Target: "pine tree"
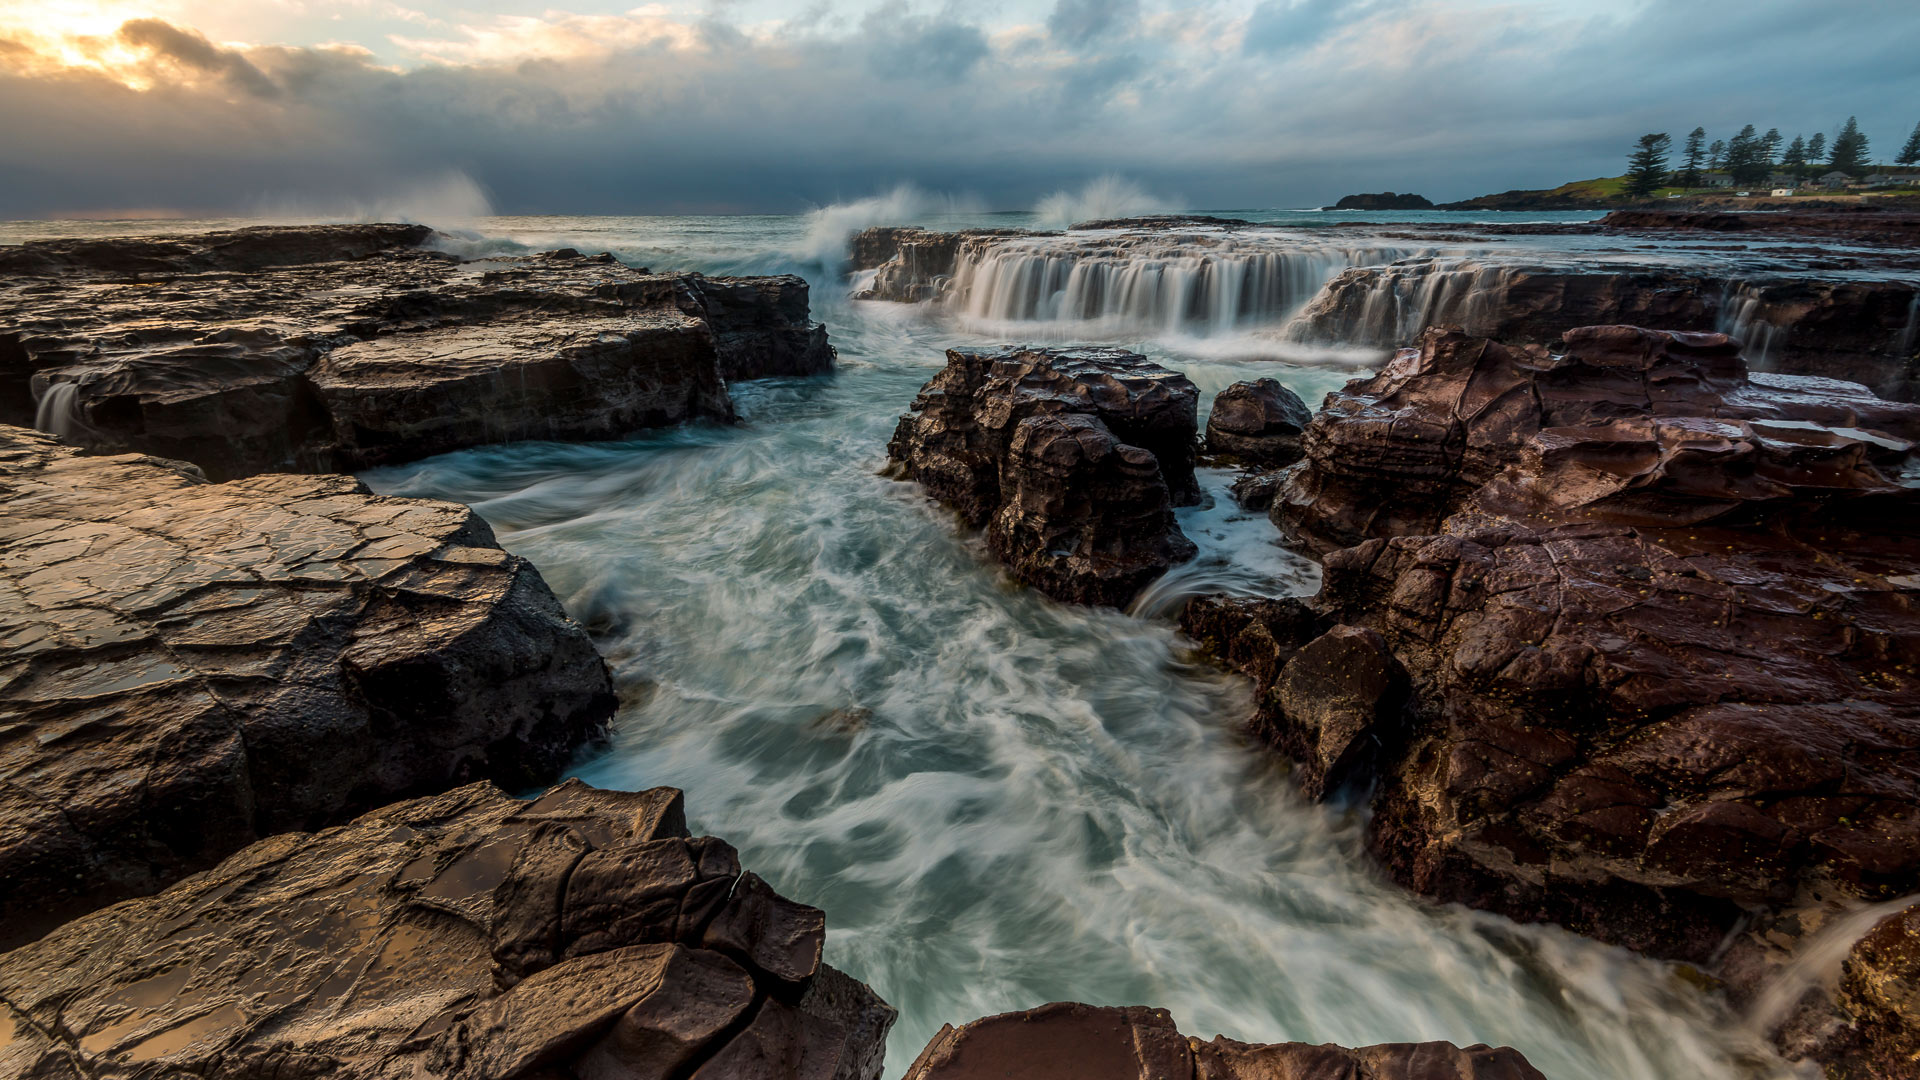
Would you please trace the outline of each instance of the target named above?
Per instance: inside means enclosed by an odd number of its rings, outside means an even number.
[[[1807,151],[1809,170],[1812,171],[1825,159],[1827,139],[1824,133],[1816,132],[1808,142]]]
[[[1829,162],[1832,169],[1844,172],[1855,178],[1865,174],[1869,162],[1869,149],[1867,137],[1859,130],[1856,118],[1850,116],[1832,143]]]
[[[1684,147],[1684,166],[1678,177],[1679,185],[1686,188],[1697,188],[1701,182],[1701,168],[1705,153],[1705,132],[1703,127],[1696,127],[1687,137]],[[1920,138],[1920,127],[1916,127],[1916,138]]]
[[[1736,184],[1750,185],[1765,178],[1768,166],[1762,158],[1761,140],[1752,124],[1744,126],[1729,144],[1726,165]]]
[[[1708,167],[1710,171],[1719,171],[1725,167],[1728,146],[1725,140],[1714,140],[1709,149]]]
[[[1915,128],[1896,159],[1897,163],[1904,166],[1912,166],[1920,163],[1920,124],[1916,124]]]
[[[1781,161],[1782,169],[1797,176],[1804,176],[1807,171],[1808,157],[1806,141],[1797,133],[1787,147]]]
[[[1770,171],[1773,167],[1782,142],[1782,136],[1777,128],[1770,128],[1761,141],[1761,163]]]
[[[1666,133],[1649,133],[1639,138],[1636,151],[1630,157],[1630,167],[1628,171],[1626,190],[1630,196],[1645,197],[1664,184],[1667,176],[1666,162],[1671,140]]]

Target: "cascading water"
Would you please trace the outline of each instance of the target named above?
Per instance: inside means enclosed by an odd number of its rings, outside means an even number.
[[[1730,282],[1722,292],[1716,329],[1742,344],[1742,356],[1753,370],[1769,371],[1787,337],[1787,331],[1766,320],[1767,307],[1763,292],[1755,286]]]
[[[1920,328],[1920,291],[1916,291],[1909,305],[1906,319],[1897,341],[1895,356],[1909,356],[1916,342],[1916,333]]]
[[[35,428],[62,437],[70,437],[75,435],[80,422],[77,409],[78,384],[73,382],[55,382],[47,385],[36,402]]]
[[[1295,238],[1241,239],[1232,235],[1183,235],[1179,236],[983,238],[962,245],[943,303],[970,327],[986,329],[1041,322],[1057,333],[1104,338],[1137,334],[1199,337],[1256,327],[1277,327],[1308,302],[1333,275],[1350,266],[1408,257],[1414,252],[1395,248],[1344,246]]]
[[[1346,271],[1332,281],[1286,327],[1285,338],[1299,342],[1336,342],[1388,348],[1408,343],[1427,327],[1441,323],[1459,325],[1469,333],[1494,333],[1490,318],[1492,299],[1505,294],[1516,279],[1530,271],[1524,266],[1488,264],[1465,258],[1423,258]]]
[[[888,1044],[888,1076],[898,1077],[939,1025],[1058,999],[1165,1006],[1191,1034],[1350,1043],[1430,1039],[1515,1045],[1554,1080],[1772,1080],[1799,1075],[1682,970],[1549,928],[1423,902],[1386,880],[1367,851],[1363,811],[1301,800],[1273,755],[1241,737],[1249,687],[1194,657],[1167,618],[1063,607],[1009,584],[969,535],[917,488],[875,475],[896,417],[943,362],[942,348],[989,342],[917,306],[847,303],[790,254],[805,247],[806,219],[535,219],[496,222],[468,243],[487,253],[562,246],[612,251],[633,264],[724,273],[804,271],[814,275],[813,307],[841,352],[836,376],[737,385],[741,425],[693,425],[620,442],[491,446],[367,474],[380,491],[470,502],[512,550],[533,560],[575,617],[592,625],[623,692],[612,746],[574,769],[596,784],[684,787],[693,828],[727,838],[783,894],[826,909],[829,961],[877,987],[903,1014]],[[1318,571],[1274,546],[1271,524],[1226,502],[1223,474],[1204,474],[1211,503],[1178,511],[1201,554],[1142,597],[1139,615],[1163,615],[1194,589],[1310,593]],[[1311,403],[1351,372],[1289,362],[1204,361],[1182,346],[1149,345],[1153,358],[1193,377],[1206,401],[1234,380],[1275,374]],[[1010,225],[1005,218],[940,225]]]

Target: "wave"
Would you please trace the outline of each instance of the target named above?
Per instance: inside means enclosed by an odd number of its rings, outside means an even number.
[[[1150,193],[1137,184],[1121,176],[1109,174],[1089,181],[1077,192],[1057,191],[1039,200],[1033,211],[1044,227],[1065,228],[1077,222],[1105,218],[1131,217],[1154,213],[1176,212],[1185,209],[1184,201],[1166,198]]]
[[[382,186],[379,194],[369,197],[283,193],[257,199],[250,216],[285,223],[342,222],[402,222],[454,227],[494,215],[491,200],[484,188],[465,172],[453,171],[438,175],[407,180],[396,180]]]

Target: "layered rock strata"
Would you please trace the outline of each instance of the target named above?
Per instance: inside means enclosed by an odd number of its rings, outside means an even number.
[[[218,480],[270,471],[351,471],[485,443],[534,438],[595,439],[696,418],[732,419],[726,380],[829,371],[833,353],[820,326],[807,320],[807,285],[797,277],[731,279],[649,274],[604,255],[588,257],[566,249],[537,256],[469,261],[418,246],[432,234],[413,225],[262,228],[183,239],[44,242],[0,251],[0,421],[38,426],[99,452],[142,452],[193,461]]]
[[[823,964],[824,918],[821,911],[781,898],[720,839],[689,836],[679,791],[609,792],[571,781],[528,803],[483,783],[386,807],[341,827],[266,839],[160,894],[100,911],[0,957],[0,1071],[22,1078],[128,1075],[220,1077],[539,1077],[876,1080],[894,1011],[867,987]]]
[[[1423,894],[1569,927],[1658,954],[1705,960],[1748,910],[1782,910],[1816,895],[1882,898],[1920,891],[1920,499],[1902,476],[1920,432],[1920,407],[1879,400],[1855,384],[1747,373],[1727,338],[1602,327],[1568,332],[1563,355],[1432,330],[1375,376],[1335,393],[1307,431],[1307,458],[1286,473],[1272,514],[1287,536],[1323,557],[1324,586],[1307,608],[1206,603],[1188,614],[1189,629],[1261,683],[1261,728],[1304,764],[1308,790],[1322,792],[1372,759],[1380,778],[1371,830],[1374,846],[1397,877]]]
[[[974,229],[955,232],[933,232],[917,227],[870,227],[849,240],[849,269],[876,271],[871,281],[854,294],[854,299],[914,303],[935,299],[954,272],[963,248],[971,243],[990,242],[990,238],[1043,235],[1020,229]]]
[[[1455,325],[1472,334],[1507,341],[1549,343],[1570,329],[1599,324],[1630,324],[1688,331],[1733,333],[1768,371],[1835,378],[1863,383],[1884,397],[1920,400],[1920,289],[1910,282],[1837,280],[1759,275],[1749,279],[1654,269],[1624,270],[1517,265],[1454,259],[1416,259],[1385,266],[1356,267],[1335,275],[1287,327],[1288,336],[1304,341],[1396,347],[1407,343],[1429,326]]]
[[[1354,1049],[1302,1043],[1246,1044],[1218,1036],[1209,1043],[1181,1034],[1166,1011],[1141,1007],[1099,1007],[1070,1003],[1057,1003],[1030,1010],[987,1017],[964,1025],[943,1027],[906,1073],[906,1080],[1053,1080],[1067,1076],[1080,1080],[1374,1080],[1545,1080],[1516,1050],[1478,1045],[1463,1048],[1443,1042],[1385,1044]]]
[[[459,504],[375,496],[351,477],[268,475],[215,484],[185,463],[135,456],[89,456],[35,431],[0,426],[0,947],[19,943],[63,919],[120,898],[147,893],[272,832],[318,827],[390,799],[488,777],[512,788],[550,780],[580,746],[602,735],[615,702],[606,665],[530,564],[499,549],[484,521]]]
[[[948,351],[948,365],[925,386],[889,442],[888,456],[901,477],[917,481],[976,528],[985,526],[989,547],[1016,577],[1055,598],[1072,602],[1124,606],[1147,584],[1197,551],[1175,522],[1173,508],[1201,500],[1194,472],[1197,390],[1187,378],[1123,350],[1106,348],[1044,349],[1009,347],[993,352]]]

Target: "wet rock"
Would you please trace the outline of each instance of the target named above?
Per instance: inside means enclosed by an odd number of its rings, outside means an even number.
[[[1538,346],[1511,346],[1446,328],[1431,329],[1372,378],[1354,381],[1332,395],[1305,432],[1305,461],[1287,474],[1270,514],[1292,544],[1322,553],[1376,537],[1428,534],[1525,454],[1536,459],[1507,488],[1531,486],[1565,518],[1573,500],[1606,501],[1612,511],[1634,505],[1669,524],[1701,523],[1740,513],[1756,503],[1792,497],[1791,489],[1889,490],[1896,486],[1881,467],[1902,457],[1920,433],[1920,408],[1879,399],[1858,384],[1747,372],[1736,345],[1722,335],[1668,333],[1625,327],[1587,327],[1566,332],[1564,354]],[[1734,491],[1735,478],[1758,469],[1747,491]]]
[[[552,779],[580,745],[600,737],[615,705],[608,672],[582,628],[567,618],[534,567],[498,548],[486,524],[464,506],[374,495],[351,477],[266,475],[215,485],[184,463],[132,456],[90,457],[37,432],[0,426],[0,939],[11,946],[98,904],[150,892],[271,832],[316,827],[393,798],[486,777],[515,788]]]
[[[1823,280],[1813,274],[1758,270],[1732,277],[1655,267],[1629,269],[1486,263],[1461,264],[1456,258],[1431,258],[1346,270],[1331,279],[1288,327],[1289,336],[1306,341],[1398,347],[1432,326],[1455,325],[1468,334],[1509,342],[1550,343],[1569,330],[1591,325],[1624,324],[1697,332],[1731,331],[1769,372],[1857,381],[1884,397],[1908,401],[1920,399],[1920,337],[1915,305],[1920,289],[1900,280]]]
[[[1836,1001],[1853,1024],[1843,1050],[1834,1054],[1828,1073],[1849,1080],[1893,1080],[1912,1075],[1920,1059],[1920,906],[1913,906],[1883,920],[1854,946],[1845,962]]]
[[[1920,411],[1833,381],[1747,374],[1726,338],[1599,326],[1567,333],[1565,355],[1432,331],[1375,378],[1350,384],[1317,418],[1274,516],[1296,538],[1325,552],[1323,588],[1311,605],[1324,620],[1376,632],[1411,678],[1411,728],[1381,771],[1372,842],[1398,878],[1424,894],[1569,927],[1654,953],[1705,960],[1744,912],[1777,908],[1812,887],[1875,900],[1920,890],[1920,495],[1897,479],[1910,462]]]
[[[1398,748],[1407,678],[1379,633],[1359,627],[1336,626],[1296,651],[1283,665],[1258,715],[1255,729],[1301,765],[1296,777],[1308,798],[1321,799],[1354,779],[1369,777],[1378,759]]]
[[[1301,439],[1313,416],[1297,396],[1275,379],[1266,378],[1233,384],[1215,397],[1206,427],[1205,450],[1210,454],[1228,457],[1250,466],[1272,469],[1291,464],[1302,456]]]
[[[1320,618],[1301,600],[1208,595],[1190,599],[1179,615],[1180,628],[1214,658],[1254,679],[1262,700],[1272,689],[1283,667],[1301,647],[1321,634]]]
[[[1197,392],[1190,380],[1131,353],[1111,348],[1043,349],[1009,347],[991,353],[948,352],[948,366],[925,386],[889,443],[888,456],[905,478],[921,482],[935,498],[957,510],[974,527],[986,526],[989,548],[1022,580],[1063,601],[1124,606],[1145,585],[1196,551],[1175,522],[1172,507],[1197,503],[1201,495],[1193,471]]]
[[[1044,235],[1021,229],[973,229],[939,234],[915,227],[871,227],[850,239],[850,270],[876,270],[871,282],[853,295],[854,299],[914,303],[938,298],[955,273],[962,251],[971,245],[990,243],[993,238]]]
[[[393,1078],[429,1075],[492,1077],[768,1076],[877,1080],[881,1044],[895,1014],[871,990],[823,965],[799,985],[757,966],[753,949],[714,948],[702,942],[713,923],[733,917],[741,871],[723,840],[688,837],[679,791],[609,792],[571,781],[531,802],[515,801],[485,782],[386,807],[338,828],[268,838],[157,895],[96,912],[0,958],[0,1008],[14,1035],[0,1052],[10,1075],[39,1078],[116,1074]],[[554,847],[628,869],[586,890],[548,869]],[[534,924],[554,930],[537,960],[503,966],[502,954],[528,960],[521,931]],[[809,946],[816,956],[825,931],[813,917]]]
[[[57,241],[11,249],[0,267],[0,421],[38,426],[100,452],[136,451],[192,461],[217,480],[271,471],[351,471],[484,443],[536,438],[597,440],[694,418],[732,419],[726,380],[824,372],[833,358],[822,327],[807,320],[807,284],[797,277],[735,278],[648,274],[605,255],[590,257],[571,251],[469,262],[419,246],[433,234],[416,226],[254,228],[237,233],[149,240]]]
[[[1543,1080],[1516,1050],[1479,1045],[1463,1048],[1441,1042],[1385,1044],[1356,1049],[1302,1043],[1246,1044],[1219,1037],[1208,1043],[1180,1034],[1166,1010],[1138,1007],[1103,1007],[1057,1002],[1031,1010],[983,1018],[957,1028],[944,1026],[906,1073],[907,1080],[1051,1080],[1062,1077],[1097,1080],[1291,1080],[1379,1077],[1400,1080]]]

